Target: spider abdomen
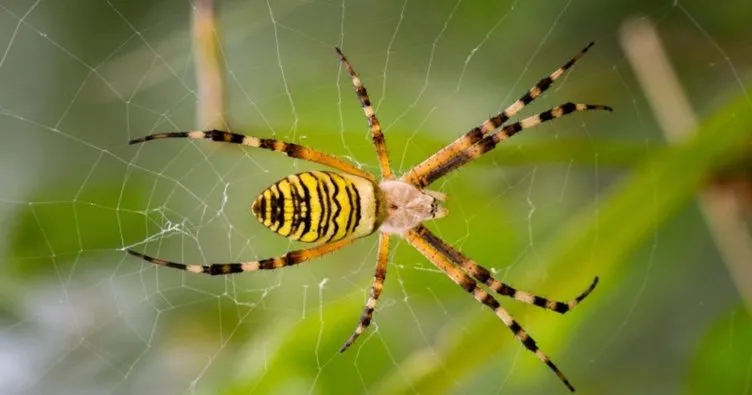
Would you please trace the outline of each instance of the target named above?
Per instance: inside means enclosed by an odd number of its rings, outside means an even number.
[[[358,176],[342,173],[323,171],[309,171],[288,176],[271,185],[256,198],[251,207],[253,213],[262,224],[274,232],[291,239],[306,242],[330,242],[348,238],[362,237],[373,232],[379,224],[381,201],[373,182]]]

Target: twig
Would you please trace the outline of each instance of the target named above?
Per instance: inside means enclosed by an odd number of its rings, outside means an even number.
[[[222,63],[220,59],[218,46],[220,42],[217,27],[213,0],[196,0],[195,10],[193,14],[193,33],[197,84],[198,88],[197,107],[197,124],[201,129],[214,128],[227,129],[223,116],[224,106],[224,97],[223,80],[221,68]]]
[[[698,122],[666,54],[654,25],[646,18],[638,18],[622,24],[620,35],[622,46],[642,88],[669,143],[677,143],[690,137],[697,128]],[[704,189],[699,196],[699,206],[709,228],[710,232],[736,287],[747,306],[748,310],[752,313],[752,237],[743,220],[742,210],[744,202],[735,194],[733,189],[719,185]]]

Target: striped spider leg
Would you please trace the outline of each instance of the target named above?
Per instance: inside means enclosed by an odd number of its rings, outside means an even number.
[[[365,87],[350,63],[340,49],[337,46],[335,49],[342,63],[345,67],[352,80],[352,83],[365,115],[367,118],[372,137],[373,143],[376,149],[377,157],[383,179],[393,179],[394,176],[389,163],[389,159],[384,136],[381,129],[381,125],[376,115]]]
[[[420,225],[403,235],[408,243],[421,253],[427,259],[448,276],[453,281],[471,295],[479,302],[492,310],[497,316],[512,332],[515,337],[530,351],[551,369],[570,391],[574,392],[574,387],[547,355],[538,347],[535,341],[513,318],[500,304],[494,297],[480,287],[477,282],[453,262],[452,256],[447,254],[443,247],[444,243],[421,224]]]
[[[371,174],[360,169],[353,164],[337,157],[297,144],[269,138],[262,138],[224,131],[214,129],[203,131],[175,132],[157,133],[130,140],[129,145],[137,144],[159,139],[170,138],[184,138],[198,140],[207,140],[218,142],[236,144],[244,146],[263,149],[282,153],[290,157],[304,160],[328,166],[353,175],[365,178],[372,181],[376,180]]]
[[[462,151],[456,153],[434,167],[426,169],[425,174],[418,178],[415,185],[420,188],[427,186],[451,172],[470,162],[496,147],[498,143],[506,140],[517,133],[525,129],[531,128],[544,122],[559,118],[571,113],[579,111],[600,110],[613,111],[610,107],[604,105],[584,104],[568,102],[524,119],[520,121],[507,125],[497,132],[486,136],[476,143]]]
[[[388,153],[385,138],[382,132],[380,122],[376,115],[365,87],[352,66],[340,49],[336,46],[335,51],[351,78],[354,89],[368,122],[383,181],[394,179],[394,175],[390,166]],[[389,243],[389,234],[381,231],[377,255],[377,263],[369,296],[356,329],[339,350],[339,352],[345,352],[355,341],[369,326],[386,277]]]
[[[388,252],[390,235],[383,232],[379,234],[379,242],[377,254],[377,263],[368,300],[362,314],[358,325],[355,330],[339,350],[340,354],[352,345],[359,336],[367,329],[371,322],[377,301],[382,291],[383,285],[386,275],[388,256]]]
[[[419,164],[415,166],[402,176],[402,180],[423,189],[448,172],[439,170],[448,168],[456,156],[479,142],[491,132],[502,126],[507,120],[541,95],[559,78],[564,75],[595,43],[591,42],[563,65],[548,76],[540,80],[519,99],[499,114],[488,119],[479,126],[472,129]],[[576,104],[573,111],[580,111],[595,109],[612,110],[608,107]],[[568,111],[548,119],[541,118],[541,122],[560,117],[572,112]],[[523,128],[532,127],[534,124],[525,124]]]
[[[301,250],[291,251],[281,256],[259,260],[234,263],[190,264],[179,263],[152,257],[127,248],[127,252],[132,255],[159,266],[163,266],[199,274],[218,275],[227,275],[237,273],[261,270],[272,270],[294,265],[313,259],[340,249],[352,243],[355,239],[345,239],[334,242],[323,244],[315,247]]]
[[[527,304],[535,305],[544,309],[564,314],[571,310],[589,295],[595,288],[600,279],[596,276],[593,281],[586,290],[582,292],[574,298],[566,302],[552,300],[524,291],[519,290],[509,285],[498,280],[492,276],[489,270],[467,257],[452,246],[432,234],[426,231],[423,237],[431,242],[433,248],[440,252],[477,281],[485,285],[499,295],[509,297]]]

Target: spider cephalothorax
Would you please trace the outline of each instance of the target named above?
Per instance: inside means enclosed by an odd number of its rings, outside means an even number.
[[[572,309],[593,291],[598,281],[597,277],[585,291],[568,302],[551,300],[514,288],[495,279],[490,272],[429,231],[422,223],[427,220],[446,216],[448,212],[441,204],[446,198],[443,193],[423,189],[433,182],[494,148],[500,142],[525,129],[574,112],[593,110],[611,110],[608,106],[573,103],[566,103],[517,122],[505,124],[511,117],[539,96],[580,59],[590,47],[590,43],[567,63],[540,81],[519,99],[499,114],[485,121],[396,179],[390,167],[384,136],[365,88],[350,64],[338,48],[337,53],[351,77],[355,90],[368,121],[381,172],[381,180],[346,161],[310,148],[274,139],[267,139],[217,130],[159,133],[132,140],[131,144],[165,138],[203,139],[236,144],[283,153],[289,156],[328,166],[338,171],[310,171],[287,176],[261,192],[251,205],[251,211],[264,226],[285,237],[304,242],[320,242],[318,246],[289,252],[279,257],[235,263],[203,264],[184,264],[153,257],[128,249],[129,253],[155,264],[197,273],[216,275],[280,268],[301,263],[342,248],[355,240],[376,232],[380,234],[377,255],[377,263],[369,297],[357,328],[339,351],[347,349],[369,325],[386,276],[390,234],[402,237],[477,301],[490,308],[524,345],[549,367],[570,390],[574,389],[564,375],[538,347],[535,342],[486,289],[501,295],[563,314]]]
[[[447,215],[449,211],[440,204],[446,198],[441,194],[431,191],[421,190],[406,182],[399,180],[382,180],[379,185],[384,197],[387,209],[387,216],[379,229],[385,233],[402,235],[419,225],[426,220],[441,218]]]

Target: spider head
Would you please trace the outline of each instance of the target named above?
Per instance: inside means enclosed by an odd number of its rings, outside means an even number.
[[[421,190],[410,184],[397,180],[384,180],[379,185],[386,203],[387,216],[380,228],[382,232],[402,234],[427,220],[441,218],[448,214],[448,210],[440,204],[447,198],[443,193]]]

